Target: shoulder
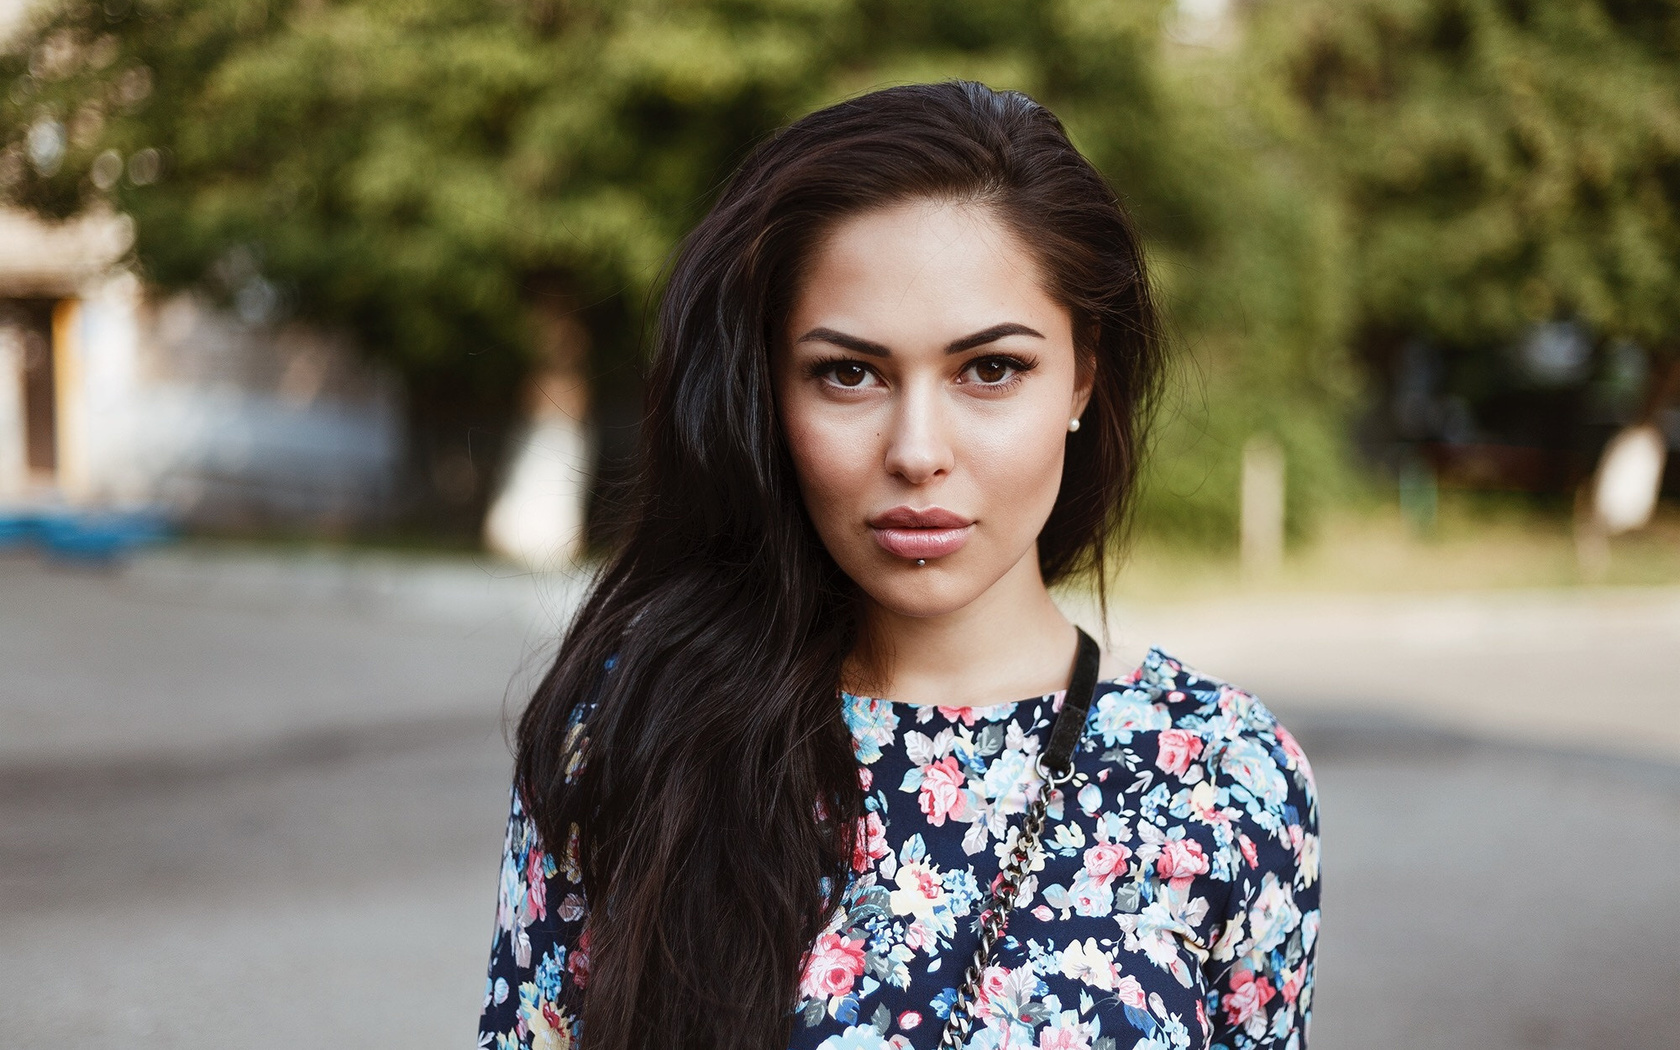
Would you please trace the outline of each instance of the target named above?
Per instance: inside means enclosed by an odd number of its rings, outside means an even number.
[[[1277,804],[1289,793],[1289,780],[1296,780],[1309,796],[1314,788],[1310,763],[1296,740],[1260,698],[1228,682],[1202,673],[1157,647],[1151,648],[1137,667],[1125,676],[1100,682],[1087,719],[1087,736],[1108,748],[1127,746],[1136,751],[1152,751],[1159,771],[1183,777],[1196,764],[1211,774],[1224,773],[1265,804]]]
[[[1215,879],[1240,884],[1242,894],[1259,893],[1267,878],[1308,891],[1318,878],[1318,800],[1311,766],[1294,737],[1256,696],[1220,679],[1199,672],[1158,648],[1152,648],[1136,670],[1120,680],[1100,683],[1087,723],[1086,753],[1095,753],[1095,779],[1120,768],[1130,780],[1121,809],[1138,814],[1140,835],[1145,823],[1154,823],[1162,836],[1203,839]]]

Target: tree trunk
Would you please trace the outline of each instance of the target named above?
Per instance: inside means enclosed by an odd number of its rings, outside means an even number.
[[[1654,363],[1641,408],[1636,418],[1607,444],[1591,480],[1590,529],[1601,538],[1644,527],[1653,515],[1666,464],[1666,437],[1656,422],[1664,408],[1680,394],[1680,351],[1659,356]]]
[[[523,419],[514,431],[496,494],[491,501],[483,529],[486,547],[532,569],[559,569],[573,563],[583,552],[587,500],[592,474],[593,452],[588,415],[590,406],[587,370],[589,339],[571,297],[550,280],[534,295],[531,308],[538,357],[524,389]]]

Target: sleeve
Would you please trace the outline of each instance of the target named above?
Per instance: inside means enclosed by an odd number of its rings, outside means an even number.
[[[576,995],[588,980],[588,935],[585,926],[587,910],[578,869],[576,831],[560,857],[546,850],[516,791],[511,792],[510,812],[501,860],[496,919],[477,1046],[491,1050],[529,1050],[536,1047],[575,1045],[580,1021]]]
[[[1233,827],[1230,894],[1218,934],[1205,964],[1206,1008],[1214,1047],[1223,1050],[1305,1050],[1310,1020],[1320,908],[1318,799],[1311,767],[1296,741],[1269,711],[1254,701],[1241,731],[1229,740],[1218,759],[1218,774],[1228,788],[1238,815]]]

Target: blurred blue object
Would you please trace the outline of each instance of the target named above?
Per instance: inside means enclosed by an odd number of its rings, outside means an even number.
[[[0,550],[37,546],[55,558],[82,561],[110,561],[137,547],[170,538],[174,533],[173,525],[163,513],[150,510],[125,511],[63,508],[43,509],[0,509]]]
[[[0,551],[12,549],[33,542],[36,535],[35,515],[0,511]]]

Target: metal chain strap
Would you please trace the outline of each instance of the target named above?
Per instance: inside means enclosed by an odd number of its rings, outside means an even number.
[[[1042,783],[1026,808],[1020,828],[989,905],[982,913],[980,942],[951,1006],[939,1045],[942,1050],[960,1050],[968,1041],[973,1022],[973,1010],[984,975],[998,941],[1003,933],[1040,845],[1049,801],[1054,789],[1073,778],[1073,764],[1058,774],[1045,768],[1041,755],[1036,764]]]

